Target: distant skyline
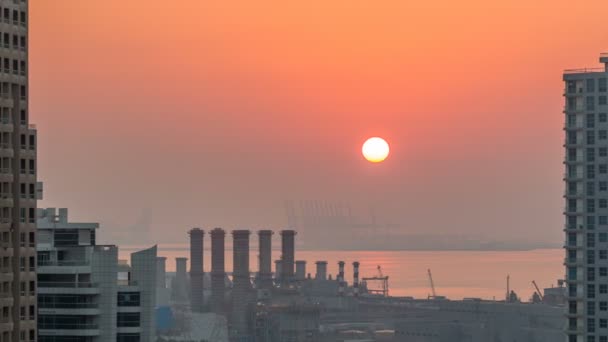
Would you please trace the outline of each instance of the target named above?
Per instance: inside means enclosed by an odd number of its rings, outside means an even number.
[[[436,3],[394,1],[370,2],[309,1],[301,3],[276,1],[220,1],[182,0],[176,7],[159,0],[55,0],[30,3],[30,83],[31,118],[39,130],[39,179],[45,183],[45,198],[38,207],[68,207],[75,221],[100,221],[103,235],[112,231],[113,236],[145,227],[150,242],[184,242],[189,227],[266,227],[277,229],[287,224],[283,200],[313,199],[350,202],[362,209],[372,205],[380,218],[403,225],[399,233],[477,236],[494,240],[524,239],[551,244],[563,243],[563,157],[562,69],[598,66],[597,55],[607,49],[604,13],[608,10],[606,1],[592,1],[580,7],[565,1],[512,1],[494,4],[482,0]],[[391,157],[379,165],[368,164],[360,155],[361,143],[370,136],[383,136],[391,145]]]

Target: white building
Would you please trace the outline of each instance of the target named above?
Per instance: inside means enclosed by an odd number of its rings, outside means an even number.
[[[608,342],[608,83],[608,55],[602,54],[599,61],[605,65],[599,69],[588,69],[566,70],[563,76],[565,83],[565,129],[566,134],[565,149],[565,213],[566,255],[565,261],[568,303],[566,309],[566,342]]]
[[[156,247],[132,254],[131,267],[125,262],[118,260],[118,247],[111,245],[96,245],[96,235],[97,223],[68,223],[67,209],[59,209],[58,214],[54,208],[39,210],[37,222],[38,226],[38,341],[43,342],[94,342],[99,341],[140,342],[152,342],[154,334],[154,314],[156,279]]]

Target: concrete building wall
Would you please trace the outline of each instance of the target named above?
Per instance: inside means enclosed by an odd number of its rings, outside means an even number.
[[[141,342],[151,342],[155,341],[155,325],[154,314],[156,306],[155,300],[156,298],[156,271],[157,245],[150,248],[137,252],[131,254],[131,270],[132,280],[134,280],[140,290],[141,312]]]
[[[605,254],[608,230],[608,191],[607,155],[608,143],[606,136],[608,129],[608,85],[608,55],[602,54],[599,61],[606,66],[600,70],[570,70],[564,72],[565,152],[564,160],[565,168],[565,224],[566,276],[568,303],[566,305],[566,342],[580,342],[608,340],[608,327],[605,323],[608,318],[608,311],[600,308],[600,302],[603,307],[608,300],[608,293],[600,292],[600,287],[608,285],[605,275],[608,264]]]
[[[115,246],[95,246],[93,250],[91,261],[91,281],[96,284],[99,289],[99,293],[97,300],[100,313],[98,317],[99,337],[98,341],[110,341],[116,339],[117,327],[116,321],[117,301],[117,283],[118,248]]]

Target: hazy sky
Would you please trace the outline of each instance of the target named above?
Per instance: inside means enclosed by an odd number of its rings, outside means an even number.
[[[101,221],[104,230],[125,230],[148,211],[153,240],[181,242],[190,226],[263,227],[278,228],[285,224],[284,199],[326,199],[373,205],[382,219],[403,224],[403,233],[461,233],[503,239],[526,235],[533,240],[558,242],[563,238],[562,199],[562,69],[597,65],[608,37],[605,21],[608,1],[600,0],[577,6],[570,1],[415,1],[393,0],[373,1],[153,0],[39,0],[30,3],[31,119],[39,127],[39,178],[45,182],[45,199],[39,206],[69,207],[73,220]],[[359,148],[366,137],[380,135],[391,143],[392,153],[387,161],[375,166],[362,160]]]

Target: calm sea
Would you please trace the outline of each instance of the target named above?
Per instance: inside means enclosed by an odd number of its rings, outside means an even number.
[[[505,297],[507,275],[510,275],[510,286],[525,301],[535,292],[531,281],[535,280],[540,288],[557,286],[557,279],[562,279],[565,273],[563,264],[564,252],[560,249],[542,249],[526,251],[314,251],[296,250],[296,260],[307,260],[307,272],[314,276],[316,260],[324,260],[328,262],[328,273],[334,277],[337,272],[337,262],[341,260],[346,262],[346,280],[352,282],[352,261],[361,262],[360,270],[361,278],[378,275],[377,265],[381,267],[383,274],[389,276],[390,296],[412,296],[418,298],[425,298],[431,293],[427,270],[431,270],[437,294],[453,299],[472,297],[488,299],[501,299]],[[167,271],[175,271],[175,257],[189,257],[189,251],[185,245],[159,245],[159,256],[167,256]],[[120,258],[129,260],[130,253],[144,247],[131,246],[120,248]],[[250,267],[253,272],[258,269],[257,253],[252,246],[250,258]],[[226,270],[232,270],[232,250],[226,249]],[[204,252],[204,266],[206,272],[210,270],[210,250]],[[280,258],[280,250],[273,250],[273,260]]]

